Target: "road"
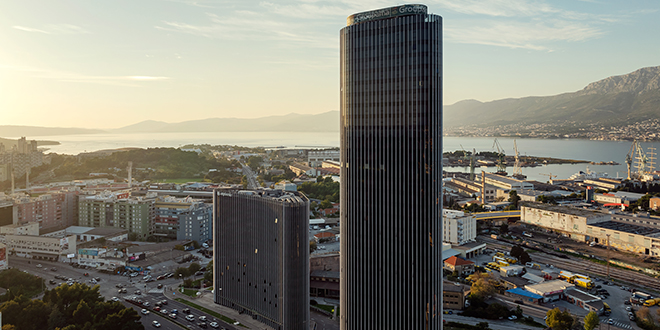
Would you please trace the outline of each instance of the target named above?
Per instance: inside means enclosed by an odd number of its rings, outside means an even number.
[[[260,187],[260,186],[257,180],[257,174],[253,172],[251,168],[245,164],[241,163],[242,167],[243,175],[245,175],[247,179],[248,183],[247,189],[256,189]]]
[[[31,274],[39,276],[45,279],[47,289],[52,289],[67,281],[54,278],[55,275],[65,276],[79,282],[92,286],[91,278],[101,278],[98,284],[100,295],[107,300],[117,297],[126,305],[135,309],[139,312],[145,306],[137,306],[125,300],[126,298],[138,296],[134,293],[138,290],[142,291],[141,299],[151,302],[149,308],[153,308],[157,301],[166,299],[163,292],[170,292],[180,284],[181,280],[172,278],[145,283],[141,276],[131,278],[127,276],[115,275],[77,268],[65,263],[40,261],[13,256],[9,256],[9,265],[20,270],[24,270]],[[170,299],[168,303],[169,309],[175,308],[181,311],[186,307],[190,308],[192,313],[195,317],[195,322],[187,321],[182,317],[177,320],[184,324],[190,329],[198,329],[199,316],[206,315],[209,323],[217,320],[221,328],[236,330],[233,326],[218,320],[200,311]],[[141,314],[142,322],[146,328],[154,328],[151,323],[156,319],[162,324],[161,329],[180,329],[181,327],[170,321],[167,316],[152,310],[147,316]],[[118,284],[127,289],[127,294],[118,293]],[[159,284],[163,284],[163,289],[157,289]],[[56,284],[49,284],[50,280],[54,280]],[[87,272],[90,276],[83,276]],[[154,277],[160,274],[156,273]]]

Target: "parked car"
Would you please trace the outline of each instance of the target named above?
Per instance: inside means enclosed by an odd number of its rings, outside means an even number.
[[[512,315],[507,318],[510,320],[516,320],[517,318],[517,316],[513,315]]]
[[[523,304],[525,303],[521,300],[515,300],[514,303],[519,304]]]

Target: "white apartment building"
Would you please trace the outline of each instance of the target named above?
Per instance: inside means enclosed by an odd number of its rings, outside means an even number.
[[[464,213],[463,211],[449,210],[444,209],[443,212],[443,241],[448,243],[460,245],[475,241],[477,234],[476,218],[472,215]]]

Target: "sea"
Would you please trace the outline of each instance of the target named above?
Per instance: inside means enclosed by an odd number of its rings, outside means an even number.
[[[49,152],[64,154],[75,154],[100,150],[134,147],[140,148],[161,147],[179,147],[190,144],[233,145],[252,147],[272,147],[309,148],[338,147],[340,140],[339,134],[335,132],[204,132],[200,133],[150,133],[128,134],[96,134],[29,137],[44,140],[59,141],[60,145],[46,146]],[[620,165],[567,164],[559,165],[554,164],[522,168],[522,172],[530,180],[545,182],[552,176],[563,180],[580,171],[605,172],[610,177],[626,177],[627,171],[625,159],[631,147],[632,141],[609,141],[574,139],[526,139],[515,139],[520,157],[531,156],[546,157],[603,162],[615,161]],[[495,151],[494,138],[486,137],[443,137],[443,151],[467,150],[486,151]],[[514,155],[514,138],[497,138],[506,155]],[[446,167],[444,171],[455,172],[470,172],[468,167]],[[654,147],[654,143],[643,142],[641,147],[648,152]],[[476,167],[475,172],[479,173],[483,170],[493,173],[494,167],[482,168]],[[512,165],[506,169],[511,175],[513,170]],[[659,148],[660,143],[655,143]]]

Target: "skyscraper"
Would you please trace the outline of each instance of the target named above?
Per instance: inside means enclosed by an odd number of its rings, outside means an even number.
[[[309,330],[309,247],[308,240],[309,218],[309,201],[302,193],[277,190],[243,190],[219,189],[214,192],[214,248],[213,264],[214,270],[214,302],[226,306],[247,314],[277,330]]]
[[[441,199],[442,157],[442,17],[428,13],[425,5],[402,5],[351,15],[340,33],[341,137],[341,218],[340,297],[341,329],[440,329],[442,300],[442,261],[441,254],[442,236]]]

